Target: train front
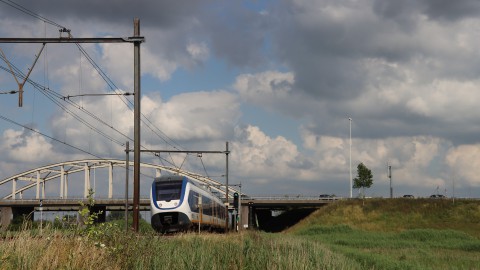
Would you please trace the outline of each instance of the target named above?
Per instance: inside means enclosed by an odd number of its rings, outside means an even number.
[[[151,225],[156,231],[164,233],[180,231],[184,231],[188,229],[191,224],[189,216],[187,214],[189,213],[188,204],[184,200],[188,181],[185,177],[179,176],[164,176],[157,178],[153,181],[150,195],[151,209]]]

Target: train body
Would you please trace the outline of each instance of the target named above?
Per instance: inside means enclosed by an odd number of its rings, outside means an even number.
[[[150,196],[151,212],[151,225],[156,231],[164,233],[188,231],[200,228],[204,230],[224,231],[226,226],[226,208],[219,198],[189,178],[184,176],[171,175],[155,178],[152,184]]]

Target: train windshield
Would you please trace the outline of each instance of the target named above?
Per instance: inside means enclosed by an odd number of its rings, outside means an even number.
[[[156,184],[156,193],[157,201],[164,201],[179,200],[181,196],[182,185],[182,181],[178,181],[158,182]]]

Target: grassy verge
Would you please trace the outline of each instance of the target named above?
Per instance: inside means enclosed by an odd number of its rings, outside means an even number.
[[[449,229],[463,231],[480,239],[480,201],[476,200],[456,200],[454,204],[451,200],[417,199],[367,199],[364,206],[361,200],[351,200],[339,202],[320,209],[311,215],[302,222],[291,228],[288,232],[294,232],[302,228],[312,226],[319,224],[326,225],[331,225],[346,224],[354,228],[367,231],[386,232],[394,231],[399,232],[412,229]]]
[[[456,201],[455,204],[447,200],[430,200],[426,199],[412,200],[397,199],[399,200],[366,200],[364,206],[362,201],[348,201],[328,206],[314,213],[301,223],[290,229],[289,232],[310,241],[316,241],[325,245],[333,251],[355,260],[365,267],[379,269],[480,269],[480,201]]]
[[[0,245],[0,264],[2,269],[184,269],[337,269],[362,269],[359,264],[352,259],[332,252],[319,242],[313,241],[305,241],[299,237],[284,235],[274,235],[255,232],[248,232],[237,234],[187,234],[165,237],[147,233],[139,234],[119,232],[114,234],[104,235],[100,237],[89,237],[47,229],[43,231],[42,235],[26,231],[19,232],[5,236]],[[111,230],[117,230],[114,226]]]
[[[313,226],[295,233],[303,238],[325,244],[332,250],[355,260],[365,266],[380,269],[477,269],[480,265],[480,240],[465,233],[453,230],[421,229],[408,230],[401,232],[376,232],[353,229],[347,225],[338,225],[334,226]]]

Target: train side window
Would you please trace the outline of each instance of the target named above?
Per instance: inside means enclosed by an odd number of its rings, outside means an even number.
[[[198,202],[199,194],[196,192],[191,190],[189,194],[188,201],[188,203],[192,212],[198,213],[199,211]]]

